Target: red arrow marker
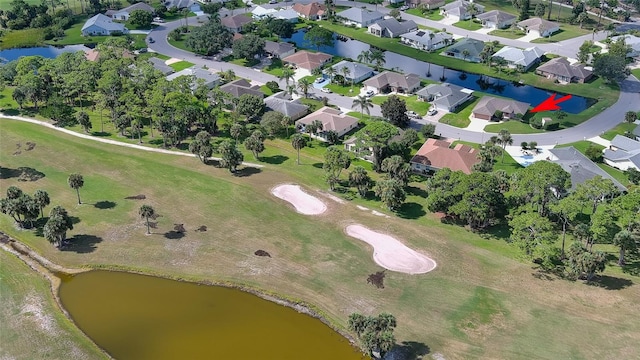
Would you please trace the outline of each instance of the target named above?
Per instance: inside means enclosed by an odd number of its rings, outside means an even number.
[[[570,99],[572,96],[570,94],[557,99],[555,99],[556,94],[554,94],[532,109],[531,112],[538,112],[556,110],[560,110],[560,108],[557,104],[565,101]]]

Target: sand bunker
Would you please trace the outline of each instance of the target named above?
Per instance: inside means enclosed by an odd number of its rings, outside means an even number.
[[[373,257],[374,261],[379,265],[389,270],[399,272],[410,274],[419,274],[426,273],[436,268],[436,262],[430,258],[415,251],[409,248],[393,237],[373,231],[361,225],[349,225],[344,229],[348,235],[363,241],[369,244],[374,248]]]
[[[272,193],[273,195],[290,203],[295,207],[297,212],[307,215],[319,215],[326,211],[326,205],[319,199],[306,193],[297,185],[280,185],[272,189]]]

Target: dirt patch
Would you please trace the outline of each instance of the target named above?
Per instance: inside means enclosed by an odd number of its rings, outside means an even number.
[[[292,204],[296,209],[297,212],[307,215],[318,215],[324,213],[327,208],[323,202],[317,198],[306,193],[297,185],[284,184],[275,187],[270,191],[273,195]]]
[[[366,242],[374,248],[373,257],[374,261],[379,265],[389,270],[399,272],[410,274],[421,274],[429,272],[436,268],[436,262],[430,258],[409,248],[393,237],[373,231],[361,225],[350,225],[345,228],[347,235]]]
[[[383,270],[369,275],[366,282],[375,286],[380,289],[384,289],[384,283],[385,271]]]
[[[43,299],[42,299],[35,294],[28,294],[20,311],[20,315],[31,319],[37,324],[40,329],[49,334],[54,335],[57,333],[57,328],[53,319],[50,315],[46,313],[42,306]]]
[[[146,199],[146,196],[143,194],[138,194],[140,195],[130,196],[125,198],[125,199],[130,200],[142,200]]]
[[[207,231],[207,227],[208,226],[202,225],[195,230],[197,232],[205,232]]]
[[[271,257],[271,255],[266,251],[262,250],[258,250],[254,252],[255,255],[265,257]]]

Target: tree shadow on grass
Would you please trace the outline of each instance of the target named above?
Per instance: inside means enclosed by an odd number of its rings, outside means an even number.
[[[631,286],[633,283],[631,280],[627,279],[613,277],[606,275],[601,275],[596,278],[598,281],[593,281],[587,282],[588,285],[603,288],[607,290],[620,290]]]
[[[92,136],[101,137],[108,137],[112,135],[112,133],[103,131],[94,131],[90,133]]]
[[[256,174],[261,173],[261,169],[253,167],[242,167],[244,168],[240,169],[233,173],[234,176],[239,177],[247,177]]]
[[[97,246],[95,245],[103,241],[103,239],[99,237],[93,235],[81,234],[77,234],[71,239],[68,244],[61,248],[61,251],[70,251],[78,253],[90,253],[96,250]]]
[[[423,343],[414,341],[402,341],[404,342],[395,345],[390,352],[396,355],[387,358],[409,360],[416,360],[423,359],[423,356],[427,355],[431,352],[429,346]]]
[[[18,178],[18,181],[36,181],[40,179],[45,177],[45,174],[33,168],[27,167],[20,167],[15,169],[7,168],[0,166],[0,179]]]
[[[312,164],[312,166],[319,169],[323,169],[323,163],[316,163]]]
[[[216,167],[220,167],[220,161],[212,159],[206,159],[205,161],[205,165],[213,166]]]
[[[405,219],[416,219],[422,216],[427,215],[422,205],[414,202],[405,202],[397,211],[398,216]]]
[[[409,185],[406,189],[408,194],[421,197],[421,198],[425,198],[429,196],[428,195],[427,191],[418,187],[410,186]]]
[[[185,233],[172,230],[165,233],[163,235],[165,238],[173,240],[178,240],[184,237],[185,235]]]
[[[110,209],[114,208],[117,204],[115,202],[111,201],[100,201],[94,204],[95,209],[96,208],[101,209]]]
[[[275,155],[273,156],[265,157],[261,157],[260,159],[261,161],[269,164],[278,165],[283,163],[288,160],[289,160],[289,156],[279,155]]]
[[[624,273],[636,276],[640,276],[640,260],[632,261],[627,260],[626,264],[621,268]]]

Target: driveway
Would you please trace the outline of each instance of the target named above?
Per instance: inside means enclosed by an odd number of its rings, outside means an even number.
[[[537,39],[540,37],[538,33],[534,32],[531,32],[526,35],[516,40],[524,42],[529,42],[533,40]]]
[[[480,29],[474,31],[474,33],[479,34],[487,34],[495,29],[491,28],[484,28],[484,27]]]

